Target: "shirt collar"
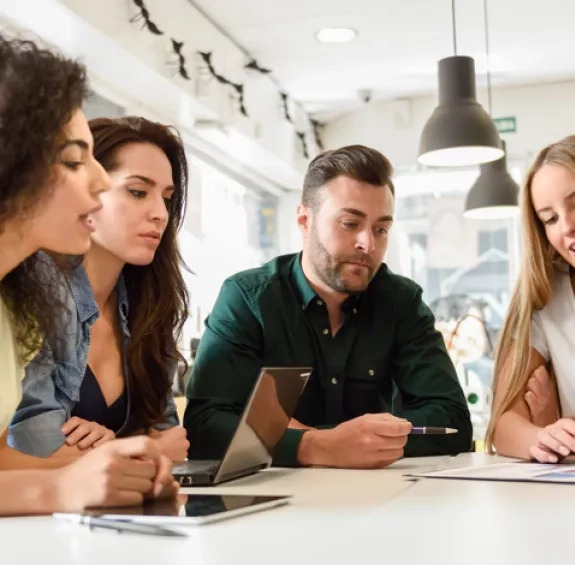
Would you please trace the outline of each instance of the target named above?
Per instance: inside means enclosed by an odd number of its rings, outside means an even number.
[[[301,264],[302,253],[300,252],[295,256],[292,267],[291,277],[303,309],[306,309],[309,305],[317,296],[316,292],[313,290],[304,274]]]
[[[126,321],[128,316],[129,311],[129,307],[128,296],[124,278],[123,274],[121,274],[116,287],[119,311],[122,318]]]
[[[86,272],[81,262],[73,271],[68,278],[72,292],[76,303],[79,319],[83,323],[93,318],[97,319],[99,312],[95,297]],[[123,320],[126,321],[128,314],[128,300],[127,291],[123,275],[121,275],[116,286],[119,312]]]

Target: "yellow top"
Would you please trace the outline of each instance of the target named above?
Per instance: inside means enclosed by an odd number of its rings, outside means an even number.
[[[3,300],[0,297],[0,436],[4,433],[8,427],[22,396],[21,382],[24,376],[24,366],[18,354],[11,323],[9,312]]]

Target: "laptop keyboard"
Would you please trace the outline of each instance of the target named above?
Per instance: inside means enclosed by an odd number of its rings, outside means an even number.
[[[195,474],[216,472],[220,464],[220,460],[198,460],[196,461],[190,461],[183,463],[178,463],[173,466],[173,472],[179,474]]]

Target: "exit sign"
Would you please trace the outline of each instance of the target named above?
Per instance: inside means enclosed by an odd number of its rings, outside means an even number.
[[[506,117],[494,118],[493,120],[500,134],[505,133],[516,133],[517,129],[516,116]]]

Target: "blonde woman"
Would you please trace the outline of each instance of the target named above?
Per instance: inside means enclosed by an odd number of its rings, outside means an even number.
[[[575,451],[575,136],[570,136],[543,149],[536,158],[527,175],[520,197],[521,217],[525,251],[521,270],[501,336],[495,368],[493,412],[487,435],[487,449],[504,455],[553,463]]]

